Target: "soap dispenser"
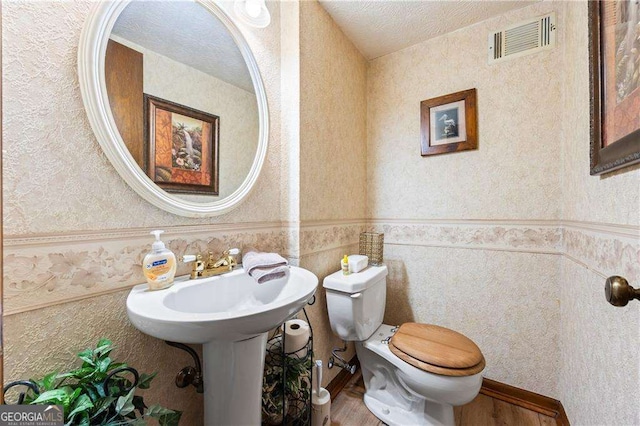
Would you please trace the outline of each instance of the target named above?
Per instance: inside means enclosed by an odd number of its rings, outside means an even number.
[[[155,241],[152,246],[152,251],[145,256],[143,263],[143,272],[146,278],[150,290],[158,290],[170,287],[173,283],[177,268],[176,259],[174,253],[165,247],[165,245],[160,239],[160,235],[165,231],[161,230],[154,230],[149,233],[155,236]]]
[[[341,268],[343,275],[348,275],[350,274],[349,265],[349,259],[346,253],[341,261]]]

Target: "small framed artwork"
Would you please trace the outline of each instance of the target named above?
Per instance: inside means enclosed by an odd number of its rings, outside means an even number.
[[[476,89],[471,89],[427,100],[421,101],[421,155],[425,156],[477,149],[477,120]]]
[[[219,117],[162,99],[144,94],[145,110],[145,133],[147,145],[147,175],[159,186],[168,192],[210,195],[219,195]]]
[[[590,41],[589,45],[591,98],[591,122],[590,171],[591,175],[598,175],[616,170],[640,162],[640,40],[637,35],[637,30],[640,26],[640,5],[635,1],[625,0],[589,1],[589,21]]]

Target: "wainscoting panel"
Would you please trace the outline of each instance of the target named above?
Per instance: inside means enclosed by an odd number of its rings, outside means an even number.
[[[130,230],[38,235],[26,237],[14,236],[4,236],[4,316],[53,305],[115,292],[145,282],[142,272],[142,260],[151,247],[153,240],[148,229],[128,229]],[[218,225],[170,228],[166,228],[162,238],[168,248],[174,252],[179,259],[183,254],[205,253],[209,252],[220,253],[229,247],[254,247],[261,250],[283,252],[284,236],[280,223],[252,223],[247,224],[222,226]],[[178,262],[177,276],[187,274],[190,270],[190,265]]]

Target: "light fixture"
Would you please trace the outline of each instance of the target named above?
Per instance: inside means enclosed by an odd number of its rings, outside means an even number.
[[[234,11],[239,20],[248,25],[258,28],[266,28],[270,23],[271,17],[264,0],[235,0],[234,7]]]

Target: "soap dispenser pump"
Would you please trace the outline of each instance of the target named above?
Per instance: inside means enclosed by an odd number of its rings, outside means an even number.
[[[158,290],[170,287],[173,283],[177,268],[176,259],[174,253],[170,251],[160,239],[160,235],[165,231],[161,230],[154,230],[149,233],[155,236],[155,240],[152,246],[152,251],[145,256],[143,263],[143,272],[146,278],[150,290]]]

